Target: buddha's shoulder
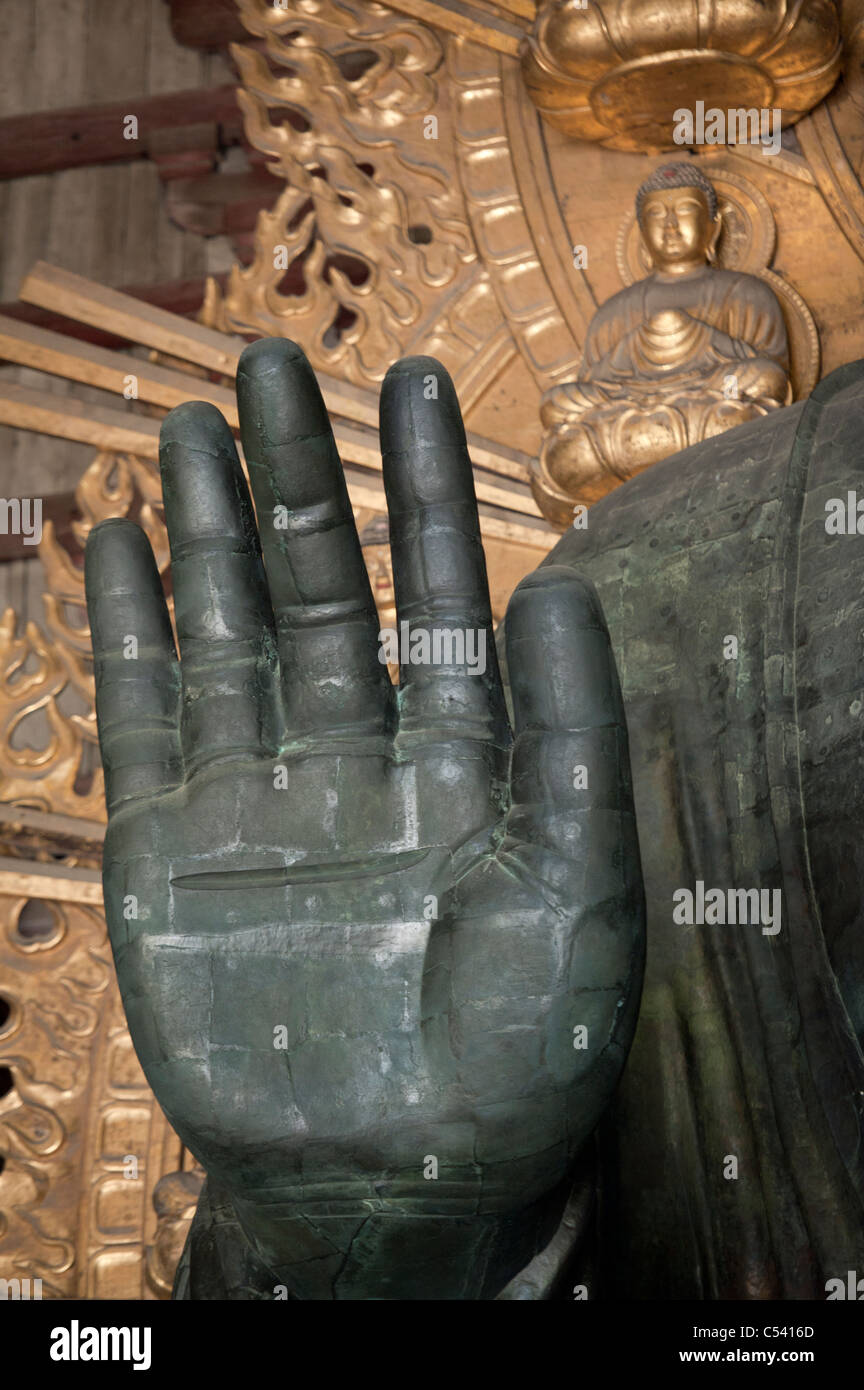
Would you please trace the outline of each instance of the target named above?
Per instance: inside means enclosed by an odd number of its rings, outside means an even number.
[[[706,283],[716,290],[742,295],[755,302],[777,303],[777,298],[775,292],[767,281],[752,273],[725,268],[714,268],[706,278]]]

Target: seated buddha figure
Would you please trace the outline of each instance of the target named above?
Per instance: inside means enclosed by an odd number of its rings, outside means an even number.
[[[654,266],[650,274],[601,305],[589,327],[579,379],[557,385],[544,394],[540,408],[545,437],[531,485],[543,513],[557,525],[567,526],[577,502],[589,505],[638,472],[680,450],[773,410],[791,399],[787,335],[779,302],[767,283],[750,274],[715,267],[716,248],[721,228],[716,191],[707,177],[691,162],[662,165],[637,191],[636,212],[641,235]]]

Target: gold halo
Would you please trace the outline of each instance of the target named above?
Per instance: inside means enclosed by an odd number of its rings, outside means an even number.
[[[809,396],[819,380],[820,366],[820,347],[817,327],[808,306],[800,294],[779,274],[766,269],[760,272],[759,278],[768,283],[779,300],[787,330],[790,358],[790,378],[792,383],[794,400],[801,400]]]

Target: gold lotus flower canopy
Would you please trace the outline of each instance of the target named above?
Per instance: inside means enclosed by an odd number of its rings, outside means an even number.
[[[673,147],[673,112],[704,102],[704,109],[779,109],[783,126],[793,123],[820,101],[832,87],[840,71],[841,47],[839,15],[834,0],[637,0],[547,0],[539,6],[533,31],[521,49],[523,74],[531,98],[549,124],[571,136],[617,149],[660,150]]]

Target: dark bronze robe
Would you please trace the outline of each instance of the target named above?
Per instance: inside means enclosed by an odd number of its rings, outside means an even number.
[[[677,454],[620,488],[589,511],[587,530],[568,532],[547,562],[569,564],[598,587],[612,637],[627,713],[648,913],[647,970],[638,1031],[621,1085],[600,1137],[599,1296],[643,1299],[826,1298],[826,1281],[864,1267],[864,843],[864,535],[828,535],[825,502],[864,487],[864,363],[854,363],[828,377],[809,400]],[[675,925],[672,894],[700,880],[709,887],[782,889],[782,930],[769,936],[756,925]],[[738,638],[738,658],[724,657],[730,635]]]

